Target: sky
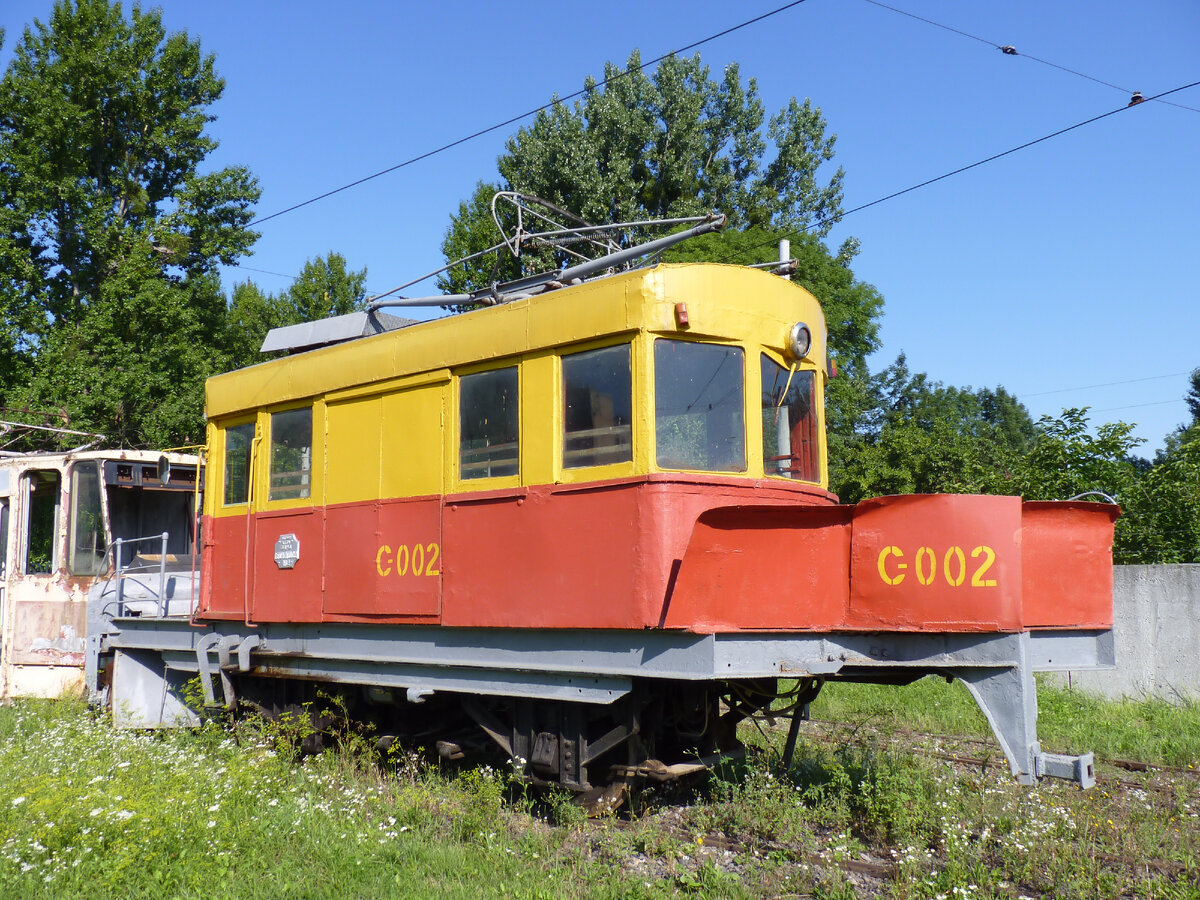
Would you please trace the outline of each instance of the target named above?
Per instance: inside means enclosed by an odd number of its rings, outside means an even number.
[[[735,61],[745,78],[754,78],[769,115],[796,96],[822,108],[845,176],[843,207],[850,210],[1106,113],[1107,117],[847,216],[826,238],[832,250],[851,235],[862,243],[853,271],[885,297],[881,350],[870,361],[877,370],[904,353],[911,369],[959,387],[1004,387],[1019,397],[1034,417],[1089,406],[1093,422],[1131,421],[1147,457],[1185,419],[1188,374],[1200,360],[1200,86],[1127,108],[1133,90],[1150,97],[1200,80],[1200,4],[1192,0],[1012,0],[1002,3],[888,0],[890,10],[867,0],[808,0],[695,48],[716,74]],[[257,213],[262,218],[535,109],[637,50],[650,60],[782,7],[787,0],[609,0],[605,4],[536,0],[521,3],[268,0],[162,0],[164,26],[199,39],[227,84],[209,133],[221,143],[209,166],[247,165],[263,188]],[[250,280],[269,292],[284,290],[306,261],[335,250],[367,275],[368,291],[381,293],[443,264],[439,246],[451,215],[479,180],[494,180],[505,138],[528,118],[264,223],[252,256],[222,273],[226,288]],[[52,0],[2,0],[0,24],[8,33],[0,58],[5,67],[25,25],[49,16]]]

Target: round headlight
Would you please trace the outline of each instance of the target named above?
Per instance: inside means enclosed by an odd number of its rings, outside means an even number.
[[[797,361],[802,360],[808,353],[811,347],[812,339],[809,327],[804,322],[797,322],[789,331],[786,347],[788,355]]]

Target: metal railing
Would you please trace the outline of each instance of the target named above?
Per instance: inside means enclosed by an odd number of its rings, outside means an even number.
[[[116,597],[103,605],[103,614],[110,614],[110,610],[115,606],[115,617],[126,616],[126,582],[131,579],[150,595],[136,598],[136,602],[154,601],[158,614],[164,617],[167,613],[167,577],[166,570],[169,533],[164,532],[160,535],[129,539],[116,538],[106,552],[106,557],[111,556],[113,561],[113,575],[109,578],[101,595],[102,600],[109,592],[109,584],[115,581]],[[123,549],[130,546],[149,543],[158,542],[160,550],[157,562],[151,559],[138,564],[139,557],[136,548],[129,564],[123,563]],[[157,590],[154,589],[152,579],[157,574]],[[106,571],[107,559],[101,564],[101,571]]]

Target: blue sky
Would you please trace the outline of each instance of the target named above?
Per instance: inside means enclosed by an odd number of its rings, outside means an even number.
[[[844,207],[855,207],[1114,109],[1121,113],[850,216],[829,235],[832,248],[851,235],[862,241],[854,271],[887,299],[878,368],[904,351],[912,368],[959,387],[1004,386],[1021,397],[1035,417],[1071,406],[1092,406],[1094,421],[1135,421],[1147,455],[1184,419],[1187,372],[1200,365],[1200,87],[1165,97],[1192,110],[1153,102],[1122,110],[1134,89],[1148,96],[1200,80],[1200,5],[1190,0],[1147,0],[1136,5],[1105,0],[1013,0],[1003,3],[890,0],[888,4],[996,44],[1016,46],[1019,56],[860,0],[811,0],[698,48],[715,72],[736,61],[745,77],[755,77],[768,113],[805,96],[821,107],[837,140],[837,163],[846,169]],[[609,60],[624,61],[635,47],[650,59],[781,6],[784,0],[583,3],[530,0],[520,4],[347,2],[337,5],[299,0],[162,0],[165,26],[199,37],[228,84],[210,132],[222,143],[212,163],[248,165],[261,182],[263,217],[576,91]],[[263,224],[254,256],[225,273],[226,286],[251,279],[268,291],[282,290],[308,259],[335,250],[368,273],[368,288],[381,292],[441,264],[439,245],[450,215],[479,179],[490,179],[511,126]],[[5,65],[24,25],[50,14],[50,0],[4,0],[0,23],[8,32],[0,63]],[[1110,87],[1033,60],[1032,56],[1118,86]]]

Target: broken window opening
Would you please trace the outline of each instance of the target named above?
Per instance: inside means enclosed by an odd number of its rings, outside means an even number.
[[[59,556],[57,536],[60,510],[60,476],[56,470],[29,472],[25,477],[28,487],[28,504],[26,512],[25,530],[27,535],[26,550],[23,569],[25,574],[50,574],[58,569]]]

